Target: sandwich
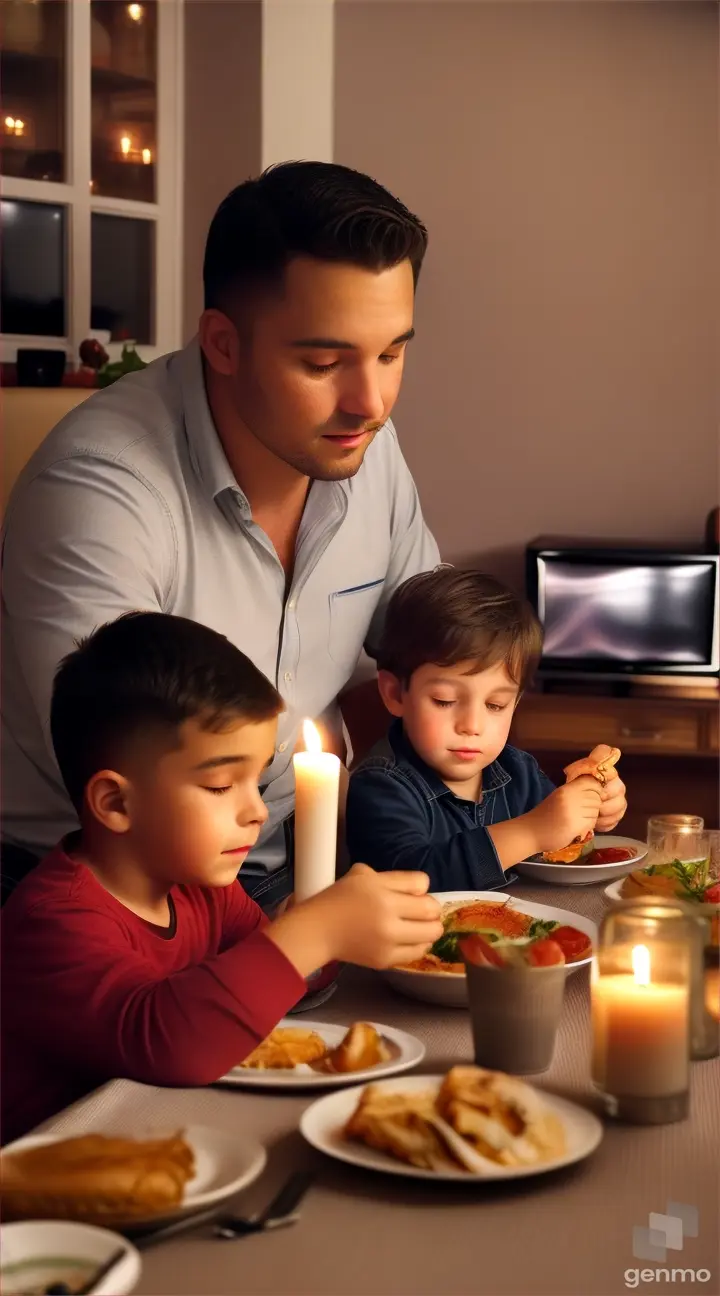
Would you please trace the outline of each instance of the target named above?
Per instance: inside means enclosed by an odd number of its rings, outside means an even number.
[[[345,1126],[344,1135],[348,1140],[362,1142],[371,1147],[419,1168],[438,1171],[447,1170],[457,1171],[464,1168],[449,1149],[446,1140],[438,1126],[433,1089],[405,1093],[382,1090],[371,1084],[361,1094],[357,1109]]]
[[[536,1091],[522,1081],[504,1074],[473,1066],[456,1066],[448,1072],[437,1096],[436,1108],[439,1114],[476,1154],[497,1164],[509,1166],[531,1165],[554,1159],[562,1155],[566,1148],[564,1130],[560,1121],[543,1103]]]

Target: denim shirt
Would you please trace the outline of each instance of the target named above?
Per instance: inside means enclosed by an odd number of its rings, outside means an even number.
[[[554,790],[554,784],[543,774],[532,756],[507,744],[496,761],[483,770],[481,800],[472,802],[455,795],[416,753],[405,736],[401,721],[394,721],[387,738],[351,775],[347,805],[347,840],[351,861],[363,861],[377,870],[407,869],[426,872],[430,877],[430,891],[494,889],[508,882],[487,827],[512,819],[534,808]]]

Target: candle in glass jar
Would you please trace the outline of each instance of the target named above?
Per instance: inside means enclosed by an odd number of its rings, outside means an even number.
[[[595,1081],[609,1094],[649,1098],[679,1094],[687,1088],[689,1068],[689,994],[686,985],[653,982],[650,952],[646,946],[638,945],[632,949],[632,972],[597,976],[592,989],[593,1039],[593,1073]]]
[[[295,753],[293,760],[295,776],[295,852],[294,856],[295,896],[300,901],[307,899],[335,882],[340,764],[339,758],[335,754],[323,752],[319,733],[311,721],[305,720],[303,727],[306,751]]]

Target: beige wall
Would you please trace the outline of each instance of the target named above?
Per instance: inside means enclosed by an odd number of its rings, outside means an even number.
[[[420,286],[415,340],[397,416],[401,439],[445,557],[480,560],[505,577],[519,577],[524,542],[543,531],[699,540],[705,515],[718,499],[717,380],[718,252],[718,11],[714,3],[489,3],[339,0],[336,11],[336,160],[370,172],[400,195],[430,226],[430,251]]]
[[[202,260],[208,226],[218,204],[233,187],[261,170],[261,0],[185,0],[186,91],[185,96],[185,164],[183,323],[183,340],[193,336],[202,304]]]

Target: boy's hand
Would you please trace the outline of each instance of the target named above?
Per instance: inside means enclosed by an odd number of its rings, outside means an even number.
[[[601,792],[601,810],[594,830],[599,833],[611,832],[627,811],[626,787],[618,775],[614,765],[608,768],[608,776]],[[605,744],[599,744],[591,752],[587,758],[574,762],[564,769],[568,781],[572,781],[579,775],[592,770],[608,758],[615,749]]]
[[[303,977],[328,961],[350,962],[377,969],[382,969],[420,958],[443,933],[439,903],[427,895],[429,880],[426,874],[406,871],[378,873],[363,864],[356,864],[343,879],[311,899],[299,904],[267,927],[264,932],[281,948]]]
[[[595,830],[602,804],[602,786],[593,776],[586,774],[577,777],[557,789],[525,816],[536,833],[537,851],[549,851],[560,850],[579,837],[585,837],[587,833]]]

